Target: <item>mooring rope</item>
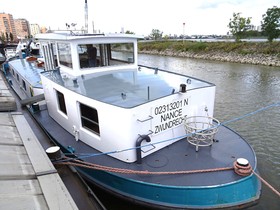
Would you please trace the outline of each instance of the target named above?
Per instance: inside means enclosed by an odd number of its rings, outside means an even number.
[[[280,101],[275,103],[274,103],[264,107],[260,108],[256,110],[243,115],[232,119],[227,121],[225,121],[222,123],[221,124],[221,125],[225,125],[233,122],[241,120],[247,117],[249,117],[261,112],[268,110],[268,109],[280,106]]]
[[[252,171],[265,185],[271,189],[274,193],[280,197],[280,192],[278,191],[271,185],[258,174],[254,171]]]
[[[278,191],[264,179],[258,174],[253,170],[252,169],[251,165],[250,164],[243,166],[237,163],[237,161],[235,161],[233,165],[235,166],[233,167],[235,172],[236,173],[241,176],[248,176],[252,174],[252,173],[257,176],[259,180],[263,183],[277,195],[280,197],[280,192]]]
[[[149,175],[172,175],[187,174],[204,173],[217,172],[229,170],[234,170],[235,173],[241,176],[248,176],[252,174],[256,175],[258,179],[262,182],[277,195],[280,197],[280,192],[278,191],[271,185],[258,174],[253,170],[250,164],[243,166],[237,163],[237,161],[233,162],[233,167],[226,167],[207,169],[186,170],[180,171],[163,171],[153,172],[145,170],[146,171],[128,169],[118,168],[100,165],[79,160],[70,158],[65,158],[66,162],[54,162],[55,165],[68,165],[77,167],[81,167],[91,169],[110,172],[117,173],[128,174]]]
[[[107,172],[111,172],[127,174],[131,174],[148,175],[168,175],[185,174],[204,173],[211,172],[215,172],[228,170],[232,170],[234,168],[232,167],[215,168],[211,169],[205,169],[177,171],[171,171],[153,172],[149,171],[145,170],[146,171],[139,170],[135,170],[119,168],[104,166],[103,165],[95,164],[75,159],[74,162],[54,162],[54,164],[59,165],[70,165],[74,166],[83,167],[91,169],[107,171]]]

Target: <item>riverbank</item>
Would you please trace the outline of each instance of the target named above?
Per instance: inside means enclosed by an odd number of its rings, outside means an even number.
[[[181,41],[164,41],[160,42],[145,42],[139,43],[139,53],[159,55],[167,56],[171,56],[191,58],[211,60],[219,61],[224,62],[230,62],[248,64],[271,66],[276,66],[280,67],[280,42],[268,43],[237,43],[217,42],[213,43],[205,42],[195,42],[185,41],[184,43]]]

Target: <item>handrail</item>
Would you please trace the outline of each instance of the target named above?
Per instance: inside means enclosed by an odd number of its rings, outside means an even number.
[[[145,122],[149,120],[153,119],[153,118],[150,114],[147,119],[143,120],[137,119],[137,121],[142,122],[140,123]]]

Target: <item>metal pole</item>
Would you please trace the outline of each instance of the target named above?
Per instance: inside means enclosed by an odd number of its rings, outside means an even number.
[[[183,24],[183,42],[184,44],[185,34],[185,21]]]
[[[85,0],[85,33],[88,33],[88,9],[87,0]]]

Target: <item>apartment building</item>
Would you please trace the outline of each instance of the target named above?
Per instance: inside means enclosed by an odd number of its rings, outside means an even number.
[[[36,34],[41,33],[40,26],[37,24],[30,24],[30,31],[32,37],[33,35],[33,38]]]
[[[14,20],[15,24],[16,32],[19,39],[22,39],[30,37],[30,33],[29,22],[25,19],[16,19]]]
[[[4,34],[5,38],[6,37],[6,33],[10,36],[11,33],[13,35],[13,39],[16,40],[17,38],[16,30],[14,20],[12,15],[11,14],[1,13],[0,14],[0,35]]]

